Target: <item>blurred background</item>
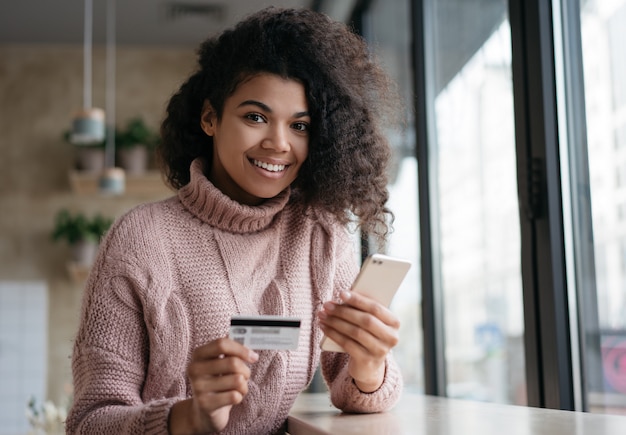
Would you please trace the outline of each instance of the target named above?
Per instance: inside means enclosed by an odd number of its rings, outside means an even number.
[[[266,5],[313,8],[349,24],[364,37],[398,85],[405,102],[402,127],[387,132],[394,149],[389,204],[397,219],[385,253],[409,259],[414,265],[391,307],[402,320],[401,341],[395,353],[403,371],[407,391],[474,400],[621,414],[626,412],[626,57],[622,44],[626,37],[626,0],[527,1],[485,0],[255,0],[117,1],[111,16],[110,1],[93,0],[92,44],[85,44],[85,2],[76,0],[0,2],[0,392],[0,434],[25,434],[49,417],[49,433],[56,431],[72,394],[70,359],[90,257],[78,257],[75,241],[96,240],[108,222],[135,205],[172,195],[156,169],[152,152],[166,102],[193,69],[198,43]],[[113,162],[125,168],[125,191],[114,196],[99,189],[100,174],[111,162],[111,147],[104,143],[78,146],[67,138],[74,118],[84,107],[87,87],[92,106],[105,109],[107,128],[117,130]],[[529,212],[524,193],[528,183],[541,193],[544,208]],[[126,164],[126,152],[143,148],[144,164]],[[529,152],[536,158],[526,165],[525,145],[545,142],[545,147]],[[559,278],[542,288],[542,269]],[[535,126],[558,133],[537,139]],[[545,66],[547,75],[533,74],[534,65]],[[550,229],[542,232],[542,221],[551,217]],[[566,391],[554,399],[549,390]],[[311,390],[324,389],[316,380]],[[531,51],[536,43],[543,56]]]

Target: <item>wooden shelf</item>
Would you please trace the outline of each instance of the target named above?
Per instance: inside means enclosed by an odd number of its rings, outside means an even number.
[[[125,187],[124,196],[165,196],[173,194],[173,191],[165,184],[159,171],[151,170],[139,175],[126,174]],[[69,173],[69,178],[70,186],[73,192],[80,195],[95,195],[99,194],[99,174],[85,171],[71,170]]]

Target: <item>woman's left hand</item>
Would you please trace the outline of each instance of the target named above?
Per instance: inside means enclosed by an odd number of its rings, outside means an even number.
[[[364,392],[372,392],[379,388],[384,379],[386,358],[388,353],[398,342],[398,332],[400,323],[396,316],[387,308],[370,298],[355,292],[342,292],[341,297],[342,303],[326,302],[318,313],[321,327],[325,335],[341,346],[350,356],[348,369],[358,388]]]

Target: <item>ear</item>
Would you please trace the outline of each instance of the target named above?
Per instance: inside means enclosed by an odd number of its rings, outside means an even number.
[[[202,130],[209,136],[213,136],[215,134],[216,122],[216,114],[212,106],[208,100],[205,100],[202,109],[200,122]]]

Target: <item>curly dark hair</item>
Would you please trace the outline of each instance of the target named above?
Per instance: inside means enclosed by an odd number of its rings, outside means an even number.
[[[200,119],[204,101],[208,100],[216,112],[217,118],[221,119],[225,101],[245,79],[259,73],[269,73],[300,81],[304,86],[311,119],[309,154],[292,186],[292,200],[308,207],[322,208],[344,224],[355,221],[362,230],[383,240],[390,229],[392,214],[385,206],[388,199],[387,168],[390,157],[390,148],[382,130],[393,118],[398,100],[394,85],[370,53],[364,40],[344,25],[310,9],[286,9],[269,7],[251,15],[231,29],[202,43],[199,50],[198,68],[171,98],[161,129],[162,138],[159,154],[168,183],[177,190],[190,181],[190,161],[200,156],[211,159],[212,139],[201,130]]]

